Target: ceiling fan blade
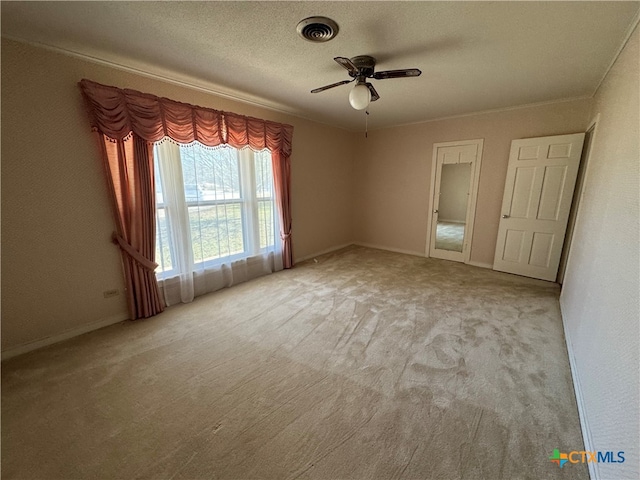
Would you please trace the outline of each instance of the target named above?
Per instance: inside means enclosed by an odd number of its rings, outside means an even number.
[[[351,79],[353,80],[346,80],[332,84],[321,87],[311,90],[311,93],[318,93],[335,87],[349,83],[350,83],[356,79]]]
[[[334,60],[348,71],[351,76],[357,76],[358,74],[358,69],[349,58],[343,57],[335,57]]]
[[[371,93],[371,100],[372,102],[377,100],[381,97],[379,95],[372,84],[367,82],[366,84],[369,89]]]
[[[397,70],[389,70],[385,71],[375,72],[373,76],[374,79],[404,78],[407,77],[416,77],[421,75],[421,70],[417,69],[401,69]]]

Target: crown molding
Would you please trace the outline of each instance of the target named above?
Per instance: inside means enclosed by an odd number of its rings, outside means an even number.
[[[95,53],[90,54],[73,49],[54,45],[37,41],[27,40],[16,36],[3,34],[2,37],[12,41],[25,44],[99,65],[130,73],[198,91],[261,108],[314,121],[303,115],[301,111],[288,106],[237,90],[226,87],[194,77],[183,75],[170,70],[147,65],[143,66],[132,60],[127,61],[122,59],[117,60],[105,58]]]
[[[561,99],[524,104],[506,107],[497,108],[454,115],[434,118],[432,119],[416,121],[392,126],[375,128],[369,131],[381,130],[389,128],[403,127],[441,121],[463,118],[510,111],[522,109],[539,107],[557,104],[588,99],[592,99],[593,95],[581,95],[583,96],[572,97]]]
[[[595,97],[602,84],[612,68],[616,62],[618,58],[626,46],[637,27],[640,22],[640,7],[632,19],[632,20],[626,32],[623,40],[610,63],[604,73],[593,92],[592,97]]]

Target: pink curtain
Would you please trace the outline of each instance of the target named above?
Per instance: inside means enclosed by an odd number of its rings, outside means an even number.
[[[272,153],[272,166],[274,181],[274,185],[276,196],[276,202],[278,206],[280,229],[280,233],[283,246],[283,268],[291,268],[293,265],[293,257],[291,237],[291,214],[289,198],[290,198],[290,164],[289,157],[281,158],[278,152]]]
[[[103,85],[84,79],[79,83],[89,114],[92,130],[98,134],[113,201],[117,227],[114,237],[122,251],[131,318],[144,318],[160,312],[164,309],[155,277],[155,193],[153,173],[153,161],[151,144],[167,136],[179,143],[187,144],[196,141],[208,146],[227,144],[237,148],[248,146],[255,150],[269,149],[272,155],[275,189],[283,243],[283,266],[290,269],[294,264],[291,239],[290,164],[293,130],[292,126],[191,105],[132,90]]]
[[[155,251],[155,206],[154,169],[152,151],[147,142],[133,135],[116,142],[97,132],[102,152],[112,199],[115,206],[116,231],[113,236],[113,240],[121,249],[130,319],[150,317],[164,310],[164,303],[160,295],[155,275],[157,265],[154,261]]]

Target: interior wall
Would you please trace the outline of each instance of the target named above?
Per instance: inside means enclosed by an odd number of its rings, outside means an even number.
[[[2,45],[2,255],[2,350],[99,324],[110,323],[127,318],[124,295],[105,299],[102,291],[123,288],[119,251],[110,241],[114,225],[97,147],[92,136],[77,83],[82,77],[113,86],[130,88],[181,101],[293,125],[292,183],[293,251],[297,259],[352,242],[352,181],[354,134],[299,118],[123,71],[2,38]]]
[[[433,143],[484,138],[484,145],[471,250],[471,262],[488,266],[493,263],[511,140],[515,139],[583,132],[587,126],[591,99],[576,100],[441,120],[372,131],[367,138],[358,137],[358,149],[363,153],[355,159],[355,194],[354,217],[355,239],[360,243],[420,255],[425,255],[427,231],[427,217],[430,206],[430,181]],[[371,109],[371,115],[375,115],[375,104]]]
[[[467,163],[462,163],[458,164],[446,164],[442,165],[441,179],[440,184],[440,197],[438,219],[442,221],[461,223],[465,223],[468,203],[471,174],[471,164]]]
[[[582,406],[582,415],[594,450],[625,452],[625,462],[621,464],[599,463],[591,466],[599,471],[598,478],[639,479],[640,422],[638,406],[640,402],[639,363],[640,313],[639,300],[640,284],[638,275],[640,239],[639,235],[640,123],[640,64],[639,32],[637,28],[595,95],[591,118],[599,116],[588,164],[561,296],[561,306],[574,367],[574,377],[578,386],[578,398]]]

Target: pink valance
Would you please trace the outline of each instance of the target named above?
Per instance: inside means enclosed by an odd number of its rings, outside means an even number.
[[[148,142],[156,142],[165,137],[169,137],[178,142],[187,144],[196,141],[208,146],[227,144],[236,148],[248,146],[256,150],[268,149],[286,158],[290,157],[292,148],[293,126],[192,105],[132,90],[103,85],[83,78],[79,84],[89,110],[91,127],[104,135],[117,141],[122,140],[132,133]]]

